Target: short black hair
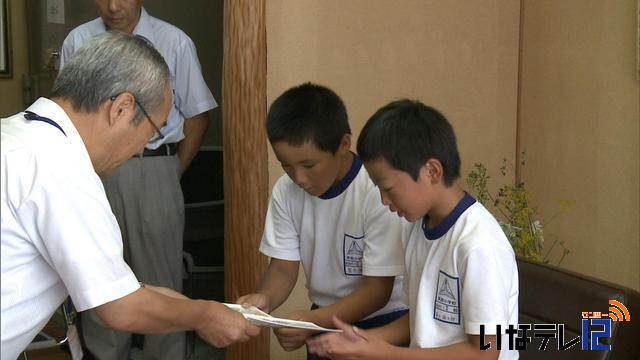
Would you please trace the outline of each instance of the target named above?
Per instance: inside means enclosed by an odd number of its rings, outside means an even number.
[[[267,114],[266,127],[268,139],[272,143],[283,141],[292,146],[301,146],[306,142],[311,142],[322,151],[336,153],[345,134],[351,134],[346,108],[340,97],[333,91],[326,87],[310,83],[306,83],[287,90],[272,103]]]
[[[452,127],[445,117],[435,109],[415,100],[404,99],[392,102],[378,110],[367,122],[360,134],[357,144],[357,150],[362,161],[372,161],[384,159],[395,169],[407,172],[416,182],[421,168],[430,158],[439,160],[443,167],[445,186],[451,186],[460,175],[460,157],[457,147],[455,134]]]

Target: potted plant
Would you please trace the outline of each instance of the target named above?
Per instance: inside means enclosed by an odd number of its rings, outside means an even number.
[[[563,242],[556,237],[546,235],[544,229],[546,225],[568,210],[573,205],[575,201],[563,199],[559,201],[560,210],[545,223],[541,220],[536,208],[532,203],[532,195],[526,188],[524,182],[515,181],[506,183],[500,186],[496,195],[492,195],[488,188],[490,177],[485,166],[481,163],[475,163],[473,170],[469,172],[466,179],[468,190],[477,200],[493,212],[512,246],[517,257],[548,263],[552,252],[560,250],[558,263],[559,265],[570,252]],[[501,175],[505,178],[510,165],[505,157],[500,168]],[[553,240],[546,250],[544,249],[545,235],[553,239]],[[525,165],[523,160],[520,165]]]

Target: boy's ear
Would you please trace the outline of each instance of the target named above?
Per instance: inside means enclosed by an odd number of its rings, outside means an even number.
[[[338,151],[344,153],[342,152],[346,152],[350,151],[351,147],[351,134],[345,134],[342,138]]]
[[[443,176],[443,169],[442,165],[439,160],[431,158],[426,161],[424,166],[422,170],[425,171],[425,174],[431,183],[434,184],[440,181]]]

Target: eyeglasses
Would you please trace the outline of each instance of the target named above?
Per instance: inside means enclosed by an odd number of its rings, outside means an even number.
[[[155,124],[152,120],[150,116],[143,106],[139,103],[137,99],[134,97],[134,101],[137,106],[139,107],[143,114],[149,122],[152,127],[156,133],[158,139],[164,139],[165,137],[161,131]],[[109,100],[114,101],[116,98],[116,96],[112,96]],[[155,140],[157,139],[153,139],[151,140]]]
[[[159,139],[164,139],[165,137],[162,133],[160,129],[155,125],[151,119],[150,115],[148,113],[135,97],[134,96],[134,100],[136,104],[140,109],[151,125],[155,131]]]

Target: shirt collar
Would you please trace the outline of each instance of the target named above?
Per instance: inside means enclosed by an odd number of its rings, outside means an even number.
[[[458,218],[470,207],[477,201],[471,196],[466,191],[464,196],[455,207],[440,224],[431,229],[427,228],[429,218],[426,214],[422,220],[422,228],[426,239],[431,240],[436,240],[440,238],[449,231],[450,228],[455,224]]]
[[[150,17],[144,8],[145,7],[141,7],[141,10],[140,17],[137,24],[133,31],[134,36],[135,35],[141,35],[146,37],[145,33],[146,34],[151,34],[152,32],[151,25],[150,20],[149,22]]]
[[[35,101],[32,105],[26,109],[40,116],[46,117],[56,122],[65,132],[67,141],[77,146],[81,146],[89,159],[88,150],[87,150],[83,140],[72,121],[62,107],[50,99],[41,97]],[[60,136],[64,137],[63,133],[58,132]]]
[[[71,120],[63,109],[55,102],[49,99],[41,97],[35,101],[32,105],[26,109],[40,116],[46,117],[57,123],[64,131],[70,139],[77,140],[80,136]]]
[[[334,198],[343,193],[355,178],[363,164],[359,156],[354,153],[351,153],[353,158],[352,164],[348,172],[342,180],[337,184],[328,189],[325,193],[319,196],[320,199],[326,200]]]

